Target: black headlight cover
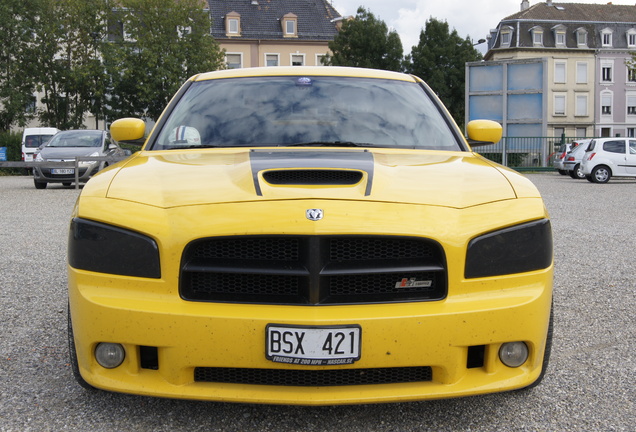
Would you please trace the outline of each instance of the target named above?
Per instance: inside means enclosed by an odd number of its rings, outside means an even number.
[[[544,269],[551,265],[553,256],[553,244],[550,220],[546,219],[531,222],[488,233],[472,239],[469,243],[466,256],[465,279],[520,273]]]
[[[161,278],[161,273],[158,246],[152,238],[136,232],[80,218],[74,218],[71,222],[68,244],[68,262],[71,267],[78,269],[102,273],[149,278]]]

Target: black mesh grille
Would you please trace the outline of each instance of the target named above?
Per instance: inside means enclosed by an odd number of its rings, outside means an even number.
[[[194,378],[196,382],[211,382],[256,385],[297,386],[317,387],[400,383],[413,382],[426,382],[432,380],[432,371],[430,367],[419,367],[383,368],[373,369],[353,369],[319,370],[262,369],[230,368],[195,367]]]
[[[263,177],[266,182],[276,185],[318,185],[322,184],[327,185],[352,185],[358,183],[362,180],[362,173],[359,171],[337,170],[280,170],[278,171],[269,171],[264,173]]]
[[[443,250],[437,243],[427,239],[406,238],[382,236],[244,236],[201,239],[191,243],[184,251],[179,289],[183,299],[194,301],[212,301],[283,304],[343,304],[380,302],[439,300],[446,296],[447,282]]]

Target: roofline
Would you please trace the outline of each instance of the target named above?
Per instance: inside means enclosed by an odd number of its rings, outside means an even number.
[[[615,22],[611,21],[593,21],[571,20],[562,20],[540,19],[508,19],[500,21],[500,24],[507,23],[518,23],[522,22],[537,23],[568,23],[591,24],[611,24],[615,25],[628,24],[632,24],[636,26],[636,21]]]

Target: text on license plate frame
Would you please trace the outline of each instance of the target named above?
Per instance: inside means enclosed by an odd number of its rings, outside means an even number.
[[[296,326],[276,324],[267,324],[266,329],[266,358],[272,362],[311,366],[322,365],[334,365],[351,364],[361,359],[361,336],[362,330],[360,325],[316,326]]]
[[[51,170],[51,174],[60,175],[76,174],[74,168],[52,168]]]

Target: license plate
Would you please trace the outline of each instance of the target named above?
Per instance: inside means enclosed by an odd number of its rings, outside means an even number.
[[[75,173],[74,169],[70,169],[54,168],[52,169],[51,170],[51,174],[73,174]]]
[[[266,358],[274,362],[301,365],[330,365],[351,364],[360,359],[361,347],[361,329],[360,325],[344,326],[310,327],[269,324],[266,330]]]

